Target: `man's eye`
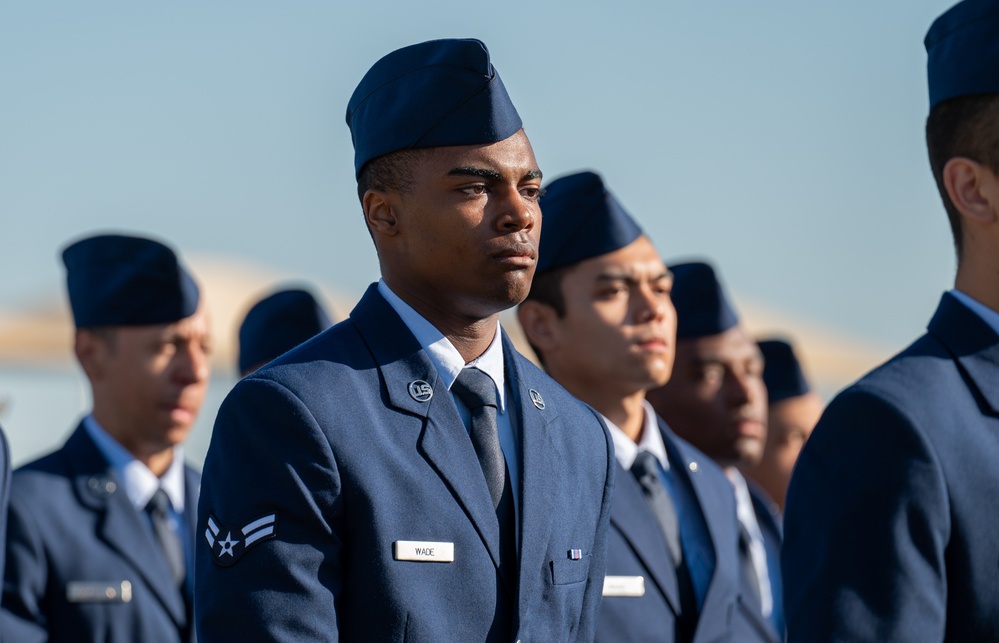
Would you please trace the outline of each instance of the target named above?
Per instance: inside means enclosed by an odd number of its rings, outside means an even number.
[[[487,189],[484,185],[476,185],[463,188],[462,187],[462,191],[470,195],[478,196],[486,193]]]
[[[539,187],[526,187],[521,190],[521,192],[525,198],[536,200],[540,199],[544,194],[545,190]]]
[[[704,382],[709,383],[720,383],[724,377],[724,369],[708,367],[701,370],[699,374],[699,379]]]
[[[622,293],[626,293],[627,289],[623,286],[608,286],[601,289],[597,292],[598,298],[610,298],[621,295]]]

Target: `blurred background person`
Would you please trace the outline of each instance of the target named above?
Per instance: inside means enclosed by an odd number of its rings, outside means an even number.
[[[522,328],[550,375],[578,398],[594,407],[604,418],[614,442],[617,470],[608,543],[607,571],[596,635],[598,641],[678,641],[755,640],[748,631],[733,637],[731,616],[739,601],[738,525],[731,486],[722,471],[697,449],[675,435],[645,400],[646,391],[669,380],[674,358],[676,315],[669,297],[673,279],[654,245],[594,172],[583,172],[560,178],[549,185],[541,203],[545,218],[539,251],[539,267],[527,299],[517,310]]]
[[[238,367],[240,377],[244,377],[272,360],[330,327],[333,323],[322,305],[311,292],[305,289],[297,288],[279,290],[255,303],[248,311],[240,326],[238,336],[239,344]]]
[[[773,502],[755,486],[749,487],[739,468],[756,466],[762,458],[767,435],[767,405],[762,353],[743,327],[712,266],[702,261],[669,266],[674,278],[672,298],[677,314],[677,336],[676,357],[672,377],[666,385],[648,393],[648,400],[675,432],[705,453],[723,468],[734,489],[740,529],[739,548],[742,563],[743,595],[751,608],[749,612],[774,641],[782,639],[784,628],[779,558],[782,535],[778,517],[773,512]]]
[[[764,358],[763,378],[767,389],[768,411],[767,436],[763,456],[757,465],[744,467],[743,472],[747,478],[758,484],[782,512],[791,474],[799,453],[822,413],[823,405],[821,397],[812,390],[791,343],[783,338],[757,341]]]
[[[92,391],[92,408],[60,449],[20,468],[13,474],[7,538],[5,579],[0,616],[0,639],[14,642],[105,641],[115,643],[189,643],[195,640],[192,619],[194,533],[199,475],[184,463],[182,446],[201,407],[210,373],[208,319],[197,285],[171,249],[155,240],[123,235],[99,235],[80,240],[63,250],[68,292],[76,328],[74,350]]]

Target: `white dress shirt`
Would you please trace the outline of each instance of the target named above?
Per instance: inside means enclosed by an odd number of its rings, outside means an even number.
[[[498,322],[492,342],[482,355],[467,364],[452,343],[434,326],[394,293],[383,280],[379,280],[377,287],[379,292],[400,317],[415,337],[432,362],[442,382],[450,389],[462,369],[474,367],[487,374],[496,385],[500,407],[497,411],[497,420],[500,444],[506,461],[514,504],[514,510],[519,513],[519,464],[517,443],[512,414],[508,412],[506,402],[505,369],[501,334],[502,330]],[[466,428],[470,426],[471,414],[462,402],[452,393],[457,409]],[[519,535],[519,520],[517,520],[517,529]]]

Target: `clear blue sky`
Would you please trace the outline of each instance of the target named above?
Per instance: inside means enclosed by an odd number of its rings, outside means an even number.
[[[900,346],[921,332],[954,271],[949,231],[927,164],[922,130],[927,109],[923,37],[931,21],[952,3],[947,0],[841,0],[837,2],[695,0],[644,2],[220,2],[6,1],[0,11],[0,311],[62,293],[62,270],[56,253],[68,240],[97,229],[125,229],[165,237],[185,252],[247,258],[357,293],[378,274],[355,194],[350,137],[342,116],[353,87],[376,58],[399,46],[438,37],[477,37],[485,41],[523,120],[547,178],[584,168],[596,169],[669,259],[705,255],[717,261],[732,291],[871,340]]]

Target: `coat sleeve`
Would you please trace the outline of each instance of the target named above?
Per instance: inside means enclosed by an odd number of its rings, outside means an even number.
[[[915,420],[882,393],[854,387],[842,394],[829,406],[803,450],[791,480],[786,507],[783,558],[785,606],[789,641],[885,641],[943,640],[946,621],[946,575],[944,555],[950,533],[949,504],[946,485],[936,454]]]
[[[195,614],[199,641],[338,641],[338,606],[342,585],[342,500],[339,474],[328,439],[301,400],[280,384],[264,379],[250,379],[239,382],[220,408],[204,467],[198,513]],[[241,529],[273,514],[274,533],[250,544],[238,543],[231,554],[223,554],[217,539],[248,540]]]
[[[30,643],[48,641],[47,627],[48,617],[44,608],[46,602],[48,563],[38,528],[29,508],[16,495],[11,498],[7,515],[7,532],[3,594],[0,612],[0,640]]]
[[[593,546],[577,640],[582,641],[594,641],[606,570],[607,547],[611,509],[615,480],[615,462],[612,439],[602,420],[595,413],[594,416],[602,429],[605,447],[604,456],[604,463],[606,467],[605,479],[599,516]]]

